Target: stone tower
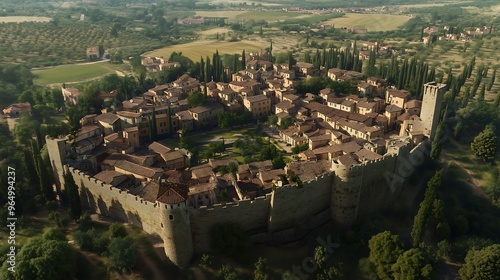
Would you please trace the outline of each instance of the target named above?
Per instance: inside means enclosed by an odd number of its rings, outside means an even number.
[[[334,183],[332,187],[331,196],[331,202],[330,207],[332,220],[338,227],[345,228],[349,228],[356,219],[358,215],[358,210],[360,199],[360,195],[363,178],[363,165],[348,166],[334,161],[332,163],[332,169],[335,173]]]
[[[50,160],[52,168],[54,175],[56,187],[58,194],[64,189],[64,181],[63,177],[64,171],[64,166],[66,163],[66,140],[57,138],[53,139],[47,136],[46,137],[46,142]]]
[[[182,268],[189,266],[191,260],[194,252],[193,246],[189,208],[186,198],[188,189],[184,186],[172,183],[167,183],[162,177],[160,185],[169,189],[157,199],[160,213],[159,217],[161,222],[161,230],[160,234],[164,244],[164,249],[167,257],[176,265]]]
[[[434,82],[430,82],[425,84],[424,85],[424,92],[422,105],[421,112],[420,116],[424,130],[424,135],[428,136],[432,141],[436,130],[439,123],[440,119],[442,104],[445,91],[446,84],[442,84]]]

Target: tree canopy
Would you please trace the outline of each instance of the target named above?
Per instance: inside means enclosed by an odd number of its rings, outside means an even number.
[[[465,263],[459,272],[462,279],[473,279],[478,280],[497,279],[500,271],[500,244],[495,244],[485,248],[481,250],[470,250],[465,259]]]
[[[480,158],[484,161],[489,161],[494,160],[497,152],[497,138],[495,134],[495,127],[490,124],[481,132],[476,136],[471,144],[471,149],[476,156]]]
[[[432,274],[433,270],[431,258],[429,256],[427,252],[420,248],[413,248],[403,253],[398,259],[396,263],[392,266],[393,274],[395,280],[424,279],[431,279]]]
[[[370,254],[369,259],[375,266],[376,271],[379,278],[383,280],[388,279],[392,279],[392,267],[396,262],[398,258],[403,252],[403,244],[400,239],[398,235],[393,234],[389,231],[385,231],[380,233],[373,236],[368,242],[368,246],[370,249]]]
[[[380,279],[385,280],[393,279],[392,274],[392,266],[395,264],[399,257],[403,252],[403,245],[398,235],[393,235],[390,231],[385,231],[373,236],[369,241],[369,246],[370,252],[369,259],[375,266],[377,274]]]
[[[137,260],[138,249],[133,240],[129,237],[125,237],[121,238],[113,238],[110,243],[108,248],[109,254],[109,260],[112,267],[121,270],[133,268],[136,264]]]
[[[76,269],[76,252],[73,247],[64,240],[60,240],[60,234],[52,232],[40,237],[36,237],[30,240],[27,244],[23,246],[16,258],[16,270],[13,274],[7,270],[8,264],[4,261],[0,274],[0,279],[11,279],[20,280],[29,279],[52,280],[60,280],[73,279]]]

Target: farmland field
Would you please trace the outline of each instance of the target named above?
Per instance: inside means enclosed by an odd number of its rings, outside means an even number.
[[[207,17],[227,17],[229,21],[230,20],[235,20],[238,16],[242,14],[247,13],[247,11],[196,11],[196,16]]]
[[[211,56],[217,49],[220,54],[228,54],[241,53],[244,48],[246,52],[257,51],[267,46],[258,42],[245,40],[236,42],[202,40],[184,44],[174,45],[143,54],[149,56],[161,56],[168,57],[173,52],[182,52],[186,56],[194,61],[198,61],[201,56]]]
[[[386,31],[393,30],[397,29],[409,20],[411,17],[402,15],[378,14],[366,14],[348,13],[344,16],[339,18],[335,18],[327,21],[324,23],[330,24],[334,24],[335,28],[339,28],[344,27],[348,28],[352,27],[361,28],[367,28],[368,32],[373,31]]]
[[[52,20],[52,18],[48,17],[27,16],[26,16],[7,16],[3,17],[0,17],[0,23],[9,23],[28,22],[48,22]]]
[[[56,25],[45,22],[26,22],[14,23],[10,23],[0,23],[0,63],[26,63],[28,67],[41,67],[62,64],[74,63],[86,59],[85,51],[87,47],[102,45],[106,49],[111,49],[119,47],[126,53],[139,53],[161,46],[157,39],[150,39],[140,32],[129,30],[126,32],[121,32],[115,37],[111,36],[109,26],[75,22]]]
[[[265,20],[270,22],[275,21],[297,18],[304,18],[313,17],[313,14],[305,13],[292,12],[270,11],[201,11],[196,13],[197,16],[214,17],[227,17],[230,22],[245,20],[253,20],[257,21],[261,20]]]
[[[64,65],[42,70],[34,70],[32,71],[35,76],[34,82],[35,84],[44,85],[68,83],[84,81],[96,79],[105,75],[116,73],[126,67],[126,65],[113,65],[106,62],[101,62],[97,63]]]

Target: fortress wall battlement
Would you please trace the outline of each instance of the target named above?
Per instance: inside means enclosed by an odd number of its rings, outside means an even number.
[[[336,176],[346,180],[347,179],[353,177],[361,176],[364,169],[364,165],[360,164],[353,165],[347,166],[343,164],[332,161],[332,172],[334,172]]]
[[[330,196],[334,173],[329,173],[318,176],[315,180],[303,183],[303,187],[292,186],[288,185],[276,188],[273,195],[269,218],[269,226],[270,240],[276,242],[287,240],[295,240],[305,235],[310,229],[315,227],[330,220],[329,210],[330,204]],[[278,232],[288,229],[288,233],[284,234]],[[324,213],[326,209],[326,216]]]
[[[108,216],[120,221],[133,223],[149,233],[160,237],[164,242],[165,252],[172,262],[180,267],[188,265],[194,252],[207,252],[210,248],[210,229],[218,223],[231,222],[237,223],[248,233],[253,236],[259,236],[259,240],[274,243],[284,243],[302,238],[313,228],[332,220],[339,225],[350,225],[357,217],[367,215],[388,205],[399,194],[402,184],[391,185],[387,183],[384,174],[397,171],[414,154],[423,153],[426,147],[422,142],[410,151],[408,146],[394,146],[392,152],[379,159],[351,166],[347,166],[332,161],[332,171],[318,176],[314,179],[304,182],[302,187],[288,185],[277,187],[270,193],[252,200],[243,200],[223,205],[219,204],[209,207],[192,208],[185,203],[171,205],[158,202],[153,203],[102,182],[72,167],[67,167],[79,187],[82,206],[90,211]],[[62,145],[52,143],[49,153],[51,159],[64,151]],[[53,160],[58,166],[57,175],[67,166]]]
[[[365,165],[361,185],[358,204],[358,217],[362,216],[366,216],[388,206],[395,197],[399,193],[399,189],[389,184],[386,178],[385,174],[389,173],[393,173],[396,168],[398,157],[396,156],[387,156],[382,160]]]
[[[141,228],[148,233],[160,237],[164,242],[164,247],[166,255],[173,263],[181,267],[187,266],[192,258],[192,245],[189,215],[189,209],[184,203],[176,205],[169,205],[158,202],[152,203],[132,194],[104,183],[72,167],[67,167],[79,188],[82,207],[86,208],[92,212],[101,214],[123,222],[129,222]]]
[[[154,235],[159,235],[161,220],[160,222],[157,214],[159,210],[158,204],[143,200],[141,198],[102,182],[72,167],[68,167],[69,172],[73,175],[75,182],[79,188],[80,196],[83,208],[95,213],[99,213],[124,222],[129,222],[144,229],[147,232]]]
[[[267,232],[267,223],[271,197],[271,193],[253,200],[243,200],[236,203],[228,203],[224,205],[217,204],[210,208],[205,207],[195,208],[190,208],[190,216],[192,236],[195,252],[207,252],[210,248],[210,231],[213,226],[220,223],[231,222],[241,225],[242,229],[248,232]]]

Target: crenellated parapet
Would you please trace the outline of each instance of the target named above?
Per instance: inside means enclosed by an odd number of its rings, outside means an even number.
[[[74,180],[79,187],[80,196],[82,203],[82,207],[92,212],[101,214],[123,222],[134,224],[150,234],[158,236],[163,240],[166,256],[175,264],[181,267],[187,266],[192,258],[193,252],[189,207],[184,203],[172,205],[166,204],[159,202],[152,202],[145,200],[122,189],[116,188],[88,175],[81,171],[67,165],[68,172],[73,175]]]
[[[176,265],[182,267],[188,266],[194,254],[204,253],[210,250],[210,229],[220,223],[232,222],[237,223],[245,230],[254,242],[278,244],[289,242],[303,238],[313,229],[330,221],[341,227],[348,227],[359,217],[369,215],[391,204],[402,188],[404,180],[394,183],[388,182],[385,174],[396,174],[410,165],[416,154],[425,155],[426,146],[422,143],[410,150],[411,146],[404,141],[396,139],[388,145],[387,153],[381,158],[347,166],[337,161],[332,161],[330,171],[302,183],[300,187],[293,185],[276,186],[271,193],[259,197],[205,207],[192,208],[186,202],[167,204],[159,201],[151,202],[122,189],[111,186],[67,164],[64,158],[66,154],[64,140],[47,139],[51,161],[58,176],[62,177],[62,172],[67,169],[78,185],[82,207],[92,212],[108,216],[119,221],[132,223],[145,231],[162,239],[166,256]],[[65,182],[60,181],[62,190]]]

